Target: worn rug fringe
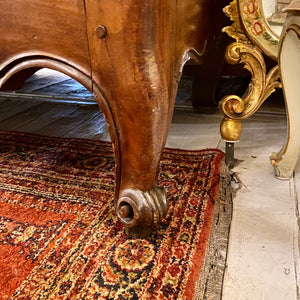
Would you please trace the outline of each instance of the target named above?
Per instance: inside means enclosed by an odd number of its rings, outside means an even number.
[[[234,191],[231,185],[232,176],[232,172],[223,162],[221,166],[219,188],[212,221],[210,238],[207,246],[205,259],[197,282],[194,300],[220,300],[222,296],[223,279],[226,266],[226,260],[230,227],[232,216],[232,200],[234,196]]]

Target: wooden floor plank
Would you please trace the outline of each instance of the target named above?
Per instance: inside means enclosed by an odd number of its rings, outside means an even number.
[[[69,79],[62,81],[58,84],[55,84],[35,90],[36,93],[56,96],[60,96],[64,95],[66,97],[85,99],[94,99],[93,94],[91,93],[84,87],[73,79],[69,78]]]
[[[93,112],[89,114],[89,116],[85,118],[84,119],[82,114],[80,119],[83,121],[81,123],[77,123],[77,126],[75,127],[70,131],[66,134],[63,136],[68,137],[82,137],[92,139],[103,139],[100,137],[104,136],[107,137],[108,135],[106,124],[104,117],[100,110],[98,109],[97,111],[93,111]]]
[[[91,93],[84,87],[79,83],[66,75],[59,72],[45,69],[42,69],[26,80],[22,88],[14,92],[18,93],[31,94],[29,93],[44,95],[58,96],[62,96],[74,98],[87,99],[94,99],[93,94]]]
[[[19,130],[29,132],[35,132],[40,129],[51,123],[66,113],[69,113],[73,106],[67,106],[63,104],[55,104],[42,102],[38,102],[40,103],[31,108],[25,110],[14,115],[9,117],[2,121],[0,121],[0,130]],[[17,101],[13,100],[14,105],[17,105]]]
[[[26,81],[22,87],[22,88],[16,91],[19,93],[30,93],[35,92],[41,89],[48,87],[49,85],[58,84],[63,81],[67,80],[70,78],[68,76],[62,73],[55,71],[47,69],[42,69],[36,73],[28,79]]]
[[[200,114],[193,113],[192,111],[178,109],[174,111],[171,125],[168,136],[166,145],[167,147],[185,149],[192,150],[196,150],[206,148],[217,148],[220,141],[219,125],[223,117],[220,113],[210,115]]]
[[[103,133],[103,129],[105,125],[104,117],[97,105],[81,106],[77,105],[75,110],[66,111],[66,113],[62,115],[51,123],[50,123],[36,131],[36,133],[52,136],[52,135],[66,137],[74,137],[89,138],[96,133]],[[94,118],[95,120],[95,124],[93,127],[88,121]]]
[[[0,101],[0,121],[3,121],[15,115],[23,112],[29,109],[33,109],[33,108],[41,103],[40,101],[36,101],[31,99],[29,100],[23,100],[13,101],[9,99],[5,99],[7,100]]]

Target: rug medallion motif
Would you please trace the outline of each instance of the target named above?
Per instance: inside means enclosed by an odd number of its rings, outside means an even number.
[[[218,186],[220,164],[224,154],[217,150],[188,151],[172,149],[165,149],[159,168],[158,184],[166,188],[169,204],[168,214],[160,225],[155,228],[149,239],[130,239],[126,237],[123,226],[118,220],[113,204],[114,182],[114,157],[110,143],[88,140],[47,137],[23,133],[0,131],[0,138],[0,292],[0,299],[145,299],[193,299],[195,288],[205,253]]]

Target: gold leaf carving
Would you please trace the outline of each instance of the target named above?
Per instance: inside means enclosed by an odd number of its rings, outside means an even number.
[[[234,23],[222,30],[237,41],[231,44],[226,48],[225,58],[228,63],[233,64],[243,64],[243,67],[249,71],[251,75],[251,79],[248,88],[243,97],[232,95],[225,96],[220,103],[220,108],[224,114],[224,118],[221,124],[221,134],[223,139],[227,141],[238,141],[241,131],[241,120],[247,118],[255,113],[266,99],[278,88],[282,87],[278,79],[279,79],[279,71],[278,66],[275,67],[266,75],[266,68],[264,58],[261,49],[252,43],[245,33],[241,24],[240,18],[240,14],[237,0],[234,0],[230,5],[224,8],[224,12]]]

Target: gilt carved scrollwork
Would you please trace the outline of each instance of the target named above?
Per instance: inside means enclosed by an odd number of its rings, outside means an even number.
[[[266,99],[278,88],[282,87],[278,79],[279,79],[279,70],[277,65],[267,73],[264,58],[262,54],[262,50],[256,45],[254,45],[246,35],[245,30],[240,20],[240,15],[239,6],[237,0],[234,0],[229,6],[225,7],[224,11],[233,22],[231,26],[226,27],[222,30],[237,41],[232,43],[227,48],[225,56],[226,61],[231,64],[243,64],[244,68],[250,72],[251,76],[251,80],[247,90],[242,97],[235,95],[229,95],[224,97],[220,103],[220,108],[224,114],[224,118],[221,124],[221,134],[223,139],[230,142],[238,141],[241,133],[241,120],[247,118],[255,113]]]

